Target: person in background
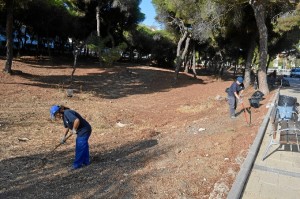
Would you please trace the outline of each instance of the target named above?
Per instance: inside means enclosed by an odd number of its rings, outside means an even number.
[[[236,81],[232,83],[228,90],[228,100],[229,106],[230,116],[232,119],[236,118],[235,109],[236,111],[237,101],[242,102],[242,100],[241,95],[244,89],[243,82],[243,77],[237,77]]]
[[[268,74],[267,79],[267,80],[271,87],[273,87],[275,85],[277,76],[277,72],[275,69],[272,73]]]
[[[89,153],[89,146],[88,141],[92,131],[91,125],[78,113],[75,111],[65,106],[53,105],[50,109],[50,116],[52,120],[57,119],[55,120],[61,119],[63,120],[64,128],[65,126],[64,134],[61,140],[61,143],[65,143],[66,139],[67,136],[69,132],[75,134],[73,135],[77,135],[76,140],[75,155],[75,159],[71,168],[71,170],[81,168],[82,166],[86,166],[90,164]]]

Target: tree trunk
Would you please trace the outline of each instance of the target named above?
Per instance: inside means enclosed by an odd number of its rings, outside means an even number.
[[[187,55],[189,47],[190,39],[192,39],[188,36],[185,42],[185,47],[183,51],[181,56],[181,60],[185,60],[184,59]],[[187,59],[186,64],[188,61],[188,56]],[[178,72],[177,75],[178,77]],[[178,71],[179,73],[179,70]]]
[[[185,72],[184,70],[185,73],[189,73],[190,70],[192,65],[192,52],[190,48],[189,48],[184,58],[185,62],[184,63]]]
[[[113,45],[110,47],[114,48],[115,46],[115,42],[114,38],[111,34],[110,31],[111,27],[111,23],[109,21],[108,23],[107,30],[107,34],[111,41],[111,45]]]
[[[238,59],[237,59],[234,64],[234,78],[235,78],[237,73]]]
[[[74,76],[75,70],[76,72],[77,63],[77,59],[79,54],[81,53],[82,49],[86,44],[86,42],[82,43],[78,42],[79,43],[75,42],[75,45],[73,49],[73,54],[74,60],[72,68],[73,69],[72,71],[70,81],[71,79],[71,83],[73,83]]]
[[[189,72],[189,55],[187,54],[188,55],[184,57],[184,72],[187,73]]]
[[[187,30],[186,29],[183,35],[180,39],[177,45],[176,61],[175,70],[175,80],[179,79],[178,78],[178,75],[180,68],[182,64],[182,60],[184,59],[180,58],[183,56],[180,55],[181,49],[181,47],[183,42],[186,38],[188,34]]]
[[[97,37],[101,38],[99,37],[101,37],[100,30],[100,1],[99,1],[97,6],[96,9],[96,14],[97,30]],[[101,56],[101,50],[100,48],[98,52],[98,56],[100,64],[100,65],[102,64],[101,59],[102,61]]]
[[[100,37],[100,2],[99,2],[97,7],[96,8],[96,16],[97,30],[96,29],[97,33],[97,36]]]
[[[214,56],[213,59],[212,64],[213,62],[213,74],[217,74],[218,66],[218,62],[216,60],[216,56]]]
[[[73,79],[75,71],[76,71],[77,63],[77,59],[79,51],[80,50],[76,49],[73,51],[73,54],[74,60],[72,68],[73,70],[72,71],[70,81],[71,79],[71,83],[73,83]]]
[[[193,44],[192,57],[192,69],[195,80],[197,78],[196,67],[196,57],[195,44]]]
[[[7,40],[6,45],[7,50],[6,53],[6,62],[5,67],[3,71],[6,73],[10,74],[12,73],[12,69],[13,51],[13,6],[14,0],[10,0],[6,1],[7,12],[6,29]]]
[[[251,71],[252,63],[254,55],[254,53],[256,45],[256,38],[255,33],[253,36],[252,34],[250,46],[248,50],[246,63],[245,67],[244,84],[245,88],[249,87],[251,82]]]
[[[219,67],[218,68],[218,79],[222,77],[220,76],[223,76],[225,62],[224,64],[224,56],[222,52],[222,50],[220,50],[218,54],[219,54],[220,59],[218,63]]]
[[[266,73],[267,74],[268,73],[268,69],[271,61],[271,56],[269,56],[267,60]]]
[[[207,69],[208,60],[206,59],[204,63],[204,67],[206,71]]]
[[[263,0],[251,0],[250,3],[254,11],[255,16],[257,25],[259,32],[259,56],[260,54],[259,63],[258,76],[259,90],[266,95],[269,93],[269,88],[268,88],[266,71],[267,57],[268,50],[267,47],[268,36],[267,32],[267,28],[265,22],[265,7],[264,2],[261,1]]]

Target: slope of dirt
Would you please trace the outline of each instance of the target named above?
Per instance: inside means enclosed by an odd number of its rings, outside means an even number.
[[[180,74],[179,83],[175,84],[173,71],[146,66],[118,64],[110,68],[101,68],[92,63],[80,65],[75,73],[74,82],[71,86],[68,81],[72,70],[70,61],[68,65],[61,61],[47,60],[37,60],[31,57],[24,57],[13,62],[14,76],[0,74],[1,107],[0,112],[0,167],[1,171],[0,182],[0,198],[144,198],[225,198],[267,111],[266,107],[273,95],[272,93],[263,100],[260,107],[252,110],[252,126],[246,124],[241,105],[238,106],[239,117],[233,120],[229,118],[225,89],[233,80],[218,80],[210,76],[198,76],[197,80],[186,74]],[[72,172],[68,171],[74,157],[74,138],[69,139],[66,144],[51,152],[58,143],[63,134],[63,127],[60,121],[52,122],[49,118],[49,107],[54,104],[62,104],[76,110],[92,124],[93,131],[90,141],[91,165]],[[249,107],[247,99],[254,91],[250,87],[245,93],[244,106]],[[73,97],[66,97],[67,89],[73,89]],[[0,66],[4,65],[5,61],[0,59]]]

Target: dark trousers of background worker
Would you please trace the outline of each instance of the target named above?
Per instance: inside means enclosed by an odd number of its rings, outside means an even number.
[[[228,96],[229,109],[230,113],[230,117],[235,117],[236,102],[236,97],[234,96]]]

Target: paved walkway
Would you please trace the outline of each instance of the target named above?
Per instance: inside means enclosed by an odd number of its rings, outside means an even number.
[[[243,167],[237,177],[243,180],[235,180],[239,182],[234,183],[235,188],[233,187],[228,196],[228,199],[242,198],[245,199],[296,199],[300,198],[300,153],[295,144],[292,148],[288,145],[282,145],[276,144],[271,146],[265,159],[263,161],[262,159],[267,148],[270,142],[270,138],[271,128],[267,120],[265,120],[266,124],[262,131],[266,132],[261,134],[262,141],[261,144],[257,144],[256,150],[252,150],[255,155],[253,155],[253,161],[245,161],[245,164],[250,164],[248,171],[242,171]],[[280,89],[280,94],[296,97],[299,104],[300,100],[300,79],[296,78],[287,78],[290,82],[291,86]],[[236,186],[239,184],[243,184],[244,185]],[[279,136],[277,136],[278,142],[279,140]],[[250,155],[251,157],[251,148],[250,150]]]

